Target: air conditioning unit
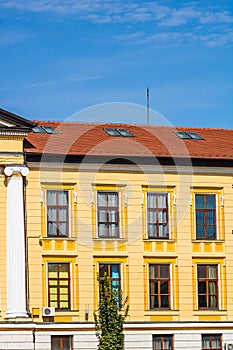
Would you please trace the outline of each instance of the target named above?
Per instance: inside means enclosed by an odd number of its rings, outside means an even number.
[[[53,307],[44,307],[42,310],[42,316],[48,317],[53,316],[54,316],[55,312],[55,308]]]

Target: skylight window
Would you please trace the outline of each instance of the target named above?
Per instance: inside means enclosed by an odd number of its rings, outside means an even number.
[[[34,133],[39,133],[43,134],[46,132],[41,128],[43,127],[37,126],[32,129]]]
[[[198,140],[202,140],[205,139],[198,134],[194,132],[187,132],[188,135],[191,136],[192,139]]]
[[[120,134],[121,136],[126,137],[134,137],[134,135],[127,130],[125,129],[117,129],[117,130]]]
[[[126,129],[118,128],[117,129],[115,128],[104,128],[104,131],[110,136],[118,136],[129,137],[133,137],[135,136]]]
[[[107,132],[108,135],[111,136],[121,136],[119,132],[118,133],[117,129],[111,128],[104,128],[104,131]]]
[[[191,137],[188,133],[184,132],[176,132],[176,134],[179,138],[184,139],[191,139]]]
[[[47,134],[57,134],[57,132],[53,127],[47,126],[40,126],[38,125],[32,129],[34,133]]]
[[[42,126],[42,128],[47,132],[45,133],[52,134],[57,134],[57,132],[53,127],[47,126]]]
[[[179,138],[184,139],[202,140],[203,140],[205,139],[198,134],[194,132],[184,132],[178,131],[180,132],[176,132],[176,134]]]

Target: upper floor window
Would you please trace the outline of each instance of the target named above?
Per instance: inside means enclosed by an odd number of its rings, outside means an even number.
[[[47,190],[47,235],[50,237],[67,237],[69,233],[69,192],[66,190]]]
[[[48,302],[50,307],[54,307],[57,309],[70,309],[70,263],[48,263]]]
[[[169,238],[168,214],[168,194],[166,193],[160,193],[150,192],[148,193],[147,194],[147,224],[148,238]]]
[[[196,222],[196,238],[199,239],[216,239],[216,195],[214,194],[196,194],[195,197]]]
[[[197,267],[198,289],[198,305],[199,309],[217,309],[218,307],[218,266],[214,264],[213,265],[209,265],[199,264]]]
[[[202,335],[202,350],[210,350],[208,349],[221,350],[222,348],[222,336],[219,334],[212,334],[210,335]]]
[[[73,341],[72,336],[66,336],[62,335],[64,336],[51,336],[51,350],[71,350],[73,349],[72,342]]]
[[[120,298],[121,282],[121,278],[120,263],[100,263],[99,266],[99,270],[100,282],[104,280],[104,275],[106,274],[109,278],[111,282],[111,286],[113,291],[115,292],[118,304],[119,302],[120,304]]]
[[[119,196],[118,192],[110,191],[97,191],[97,208],[98,214],[97,212],[98,220],[98,238],[119,238]]]
[[[174,349],[173,344],[173,335],[153,335],[153,350],[172,350]]]
[[[149,283],[150,305],[150,309],[169,309],[170,307],[170,264],[149,264]]]

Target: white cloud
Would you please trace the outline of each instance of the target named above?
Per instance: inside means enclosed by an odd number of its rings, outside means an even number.
[[[229,12],[225,11],[224,12],[220,12],[214,13],[208,12],[200,18],[200,23],[206,24],[207,23],[233,23],[233,17]]]
[[[195,10],[192,5],[189,6],[186,6],[182,8],[178,9],[171,9],[170,14],[163,18],[158,24],[162,26],[178,26],[184,24],[185,24],[191,19],[196,19],[196,20],[201,16],[201,12],[199,10]]]
[[[227,10],[226,2],[222,2],[220,6],[215,5],[212,1],[202,2],[181,0],[176,2],[172,1],[152,0],[137,1],[133,0],[73,0],[0,0],[0,8],[9,8],[32,12],[52,12],[58,15],[74,15],[78,18],[86,22],[108,24],[123,24],[132,26],[131,33],[123,26],[118,28],[123,31],[114,37],[118,40],[125,40],[137,44],[143,44],[149,40],[166,45],[169,41],[173,45],[178,45],[185,42],[188,38],[207,46],[220,45],[226,45],[232,42],[232,36],[223,29],[224,25],[229,27],[233,22],[233,15]],[[143,24],[145,33],[139,35],[137,25]],[[185,44],[191,44],[187,40]]]

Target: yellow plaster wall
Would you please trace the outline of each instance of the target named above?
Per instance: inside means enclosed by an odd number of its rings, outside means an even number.
[[[23,152],[23,147],[22,138],[20,137],[16,138],[15,136],[14,138],[9,136],[10,137],[6,137],[0,136],[0,152]]]
[[[193,175],[190,184],[186,175],[165,174],[161,175],[130,172],[90,172],[80,173],[76,170],[66,170],[61,173],[54,171],[40,173],[39,169],[31,169],[30,173],[27,178],[27,223],[30,293],[30,309],[39,309],[39,314],[35,320],[42,320],[41,315],[42,307],[47,306],[46,258],[55,261],[72,261],[73,266],[72,285],[72,300],[73,310],[56,315],[55,321],[75,320],[84,321],[86,307],[90,311],[88,320],[93,321],[92,315],[97,306],[98,296],[96,277],[99,262],[122,262],[122,281],[123,291],[129,298],[130,308],[129,321],[175,321],[179,320],[186,321],[218,319],[225,320],[233,320],[233,280],[232,276],[233,266],[232,250],[233,246],[233,220],[232,216],[233,208],[233,201],[232,178],[227,176],[219,176]],[[193,188],[220,189],[224,199],[224,206],[222,216],[221,230],[224,229],[224,240],[216,242],[197,242],[192,236],[192,227],[194,227],[194,219],[190,199]],[[154,188],[164,186],[172,188],[176,195],[176,203],[172,203],[172,209],[175,234],[171,240],[147,240],[145,236],[145,220],[143,216],[144,204],[142,199],[143,189],[147,186]],[[226,311],[196,311],[193,298],[195,292],[194,259],[211,259],[215,255],[224,261],[221,284],[221,299],[226,306]],[[70,203],[71,238],[67,239],[46,239],[45,195],[44,190],[52,186],[68,186],[71,192]],[[121,229],[124,238],[111,240],[97,239],[96,234],[96,188],[109,189],[112,185],[121,192],[121,213],[124,223]],[[148,279],[147,274],[148,262],[163,261],[173,262],[173,310],[148,311]],[[182,183],[187,183],[189,187],[188,191],[183,188]],[[127,204],[124,203],[124,193],[127,193]],[[77,193],[77,202],[74,201],[73,193]]]

